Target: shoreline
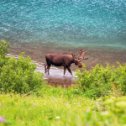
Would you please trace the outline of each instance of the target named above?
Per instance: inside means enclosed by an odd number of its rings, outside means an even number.
[[[45,63],[45,55],[50,52],[72,52],[77,55],[79,50],[82,49],[86,50],[87,52],[86,58],[87,56],[88,58],[88,60],[84,60],[83,63],[85,63],[88,69],[89,68],[90,68],[96,65],[96,64],[100,64],[104,65],[109,64],[116,64],[116,62],[125,63],[126,63],[126,50],[105,48],[78,48],[60,47],[53,44],[48,44],[36,43],[38,44],[32,43],[10,43],[10,47],[9,52],[10,54],[17,55],[21,53],[21,52],[25,52],[26,55],[31,57],[31,59],[41,63]]]
[[[26,44],[14,43],[10,43],[9,54],[16,56],[22,52],[26,52],[25,53],[26,56],[30,56],[33,61],[37,66],[37,68],[36,70],[42,73],[44,73],[44,68],[43,64],[45,63],[45,54],[49,52],[74,52],[76,55],[80,48],[69,48],[55,47],[54,45],[38,44],[24,43]],[[115,62],[126,63],[126,50],[118,50],[100,49],[95,49],[97,48],[92,49],[86,48],[82,48],[85,50],[87,50],[87,54],[88,60],[84,60],[83,63],[86,64],[87,68],[90,69],[96,65],[97,64],[101,64],[103,65],[110,64],[112,65],[117,63]],[[44,77],[48,83],[54,86],[58,86],[67,87],[75,83],[75,78],[76,80],[75,73],[73,78],[67,71],[66,76],[63,76],[63,69],[61,69],[62,67],[57,68],[55,67],[51,67],[50,71],[50,75],[44,74]],[[72,65],[71,68],[73,72],[78,68],[74,65]]]

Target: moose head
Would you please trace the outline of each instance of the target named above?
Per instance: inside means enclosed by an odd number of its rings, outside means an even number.
[[[79,55],[76,57],[73,53],[73,56],[75,64],[76,65],[80,68],[82,68],[82,62],[83,60],[87,60],[88,58],[84,56],[86,56],[86,52],[88,51],[84,51],[82,48],[80,51],[79,49]]]

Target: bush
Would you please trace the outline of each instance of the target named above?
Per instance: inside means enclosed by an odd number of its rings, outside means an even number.
[[[43,82],[45,81],[42,78],[42,74],[35,71],[36,67],[36,65],[32,63],[31,59],[29,57],[25,57],[22,55],[20,55],[17,60],[15,57],[5,58],[0,57],[0,62],[3,62],[3,65],[1,65],[0,70],[0,91],[3,92],[8,92],[25,93],[29,93],[35,91],[36,91],[40,88],[41,88]],[[1,55],[5,54],[3,50],[1,53]]]
[[[0,71],[1,69],[1,68],[5,63],[7,59],[5,56],[6,56],[6,54],[8,51],[9,44],[5,41],[4,40],[0,40]]]
[[[104,67],[105,66],[100,65],[96,65],[95,67],[90,70],[87,70],[85,66],[82,71],[78,71],[77,74],[78,78],[77,83],[79,83],[80,87],[80,88],[84,93],[86,95],[90,97],[96,97],[108,95],[114,90],[118,90],[122,92],[124,94],[126,94],[126,64],[123,65],[119,64],[118,63],[118,67],[108,65]]]
[[[0,57],[3,57],[1,58],[5,57],[5,55],[8,51],[9,44],[5,41],[4,40],[0,40]]]

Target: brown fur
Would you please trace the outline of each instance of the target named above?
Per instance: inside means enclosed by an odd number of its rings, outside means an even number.
[[[51,65],[58,66],[63,66],[64,68],[64,76],[66,72],[66,68],[72,75],[72,72],[70,68],[71,64],[73,64],[73,63],[79,67],[83,67],[82,66],[81,62],[77,59],[75,59],[75,56],[71,53],[50,53],[46,55],[45,58],[46,59],[45,72],[46,73],[48,69],[48,73],[49,75],[49,70],[51,66]]]

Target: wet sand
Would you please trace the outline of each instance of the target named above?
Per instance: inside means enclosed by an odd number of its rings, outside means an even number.
[[[57,46],[57,45],[52,44],[46,45],[48,44],[43,44],[37,43],[39,44],[33,43],[34,44],[28,43],[11,43],[10,46],[9,53],[15,55],[17,55],[21,53],[21,52],[25,52],[26,55],[31,57],[32,59],[33,60],[37,62],[37,70],[43,73],[44,73],[43,64],[44,62],[45,64],[45,54],[49,53],[50,52],[74,52],[76,55],[80,48],[75,48],[65,47],[65,48]],[[87,50],[87,54],[88,60],[84,60],[83,63],[85,63],[87,67],[88,68],[90,69],[91,68],[97,64],[101,64],[105,65],[109,63],[110,64],[116,64],[116,62],[125,63],[126,63],[126,50],[113,49],[107,48],[108,49],[102,48],[84,48],[82,49]],[[50,73],[49,77],[47,74],[44,75],[48,82],[53,84],[58,85],[67,86],[73,83],[74,83],[74,81],[75,77],[72,77],[68,72],[64,77],[63,75],[63,71],[62,67],[58,69],[54,67],[50,69]],[[76,67],[75,65],[71,65],[73,66],[71,67],[73,71],[77,68]]]

